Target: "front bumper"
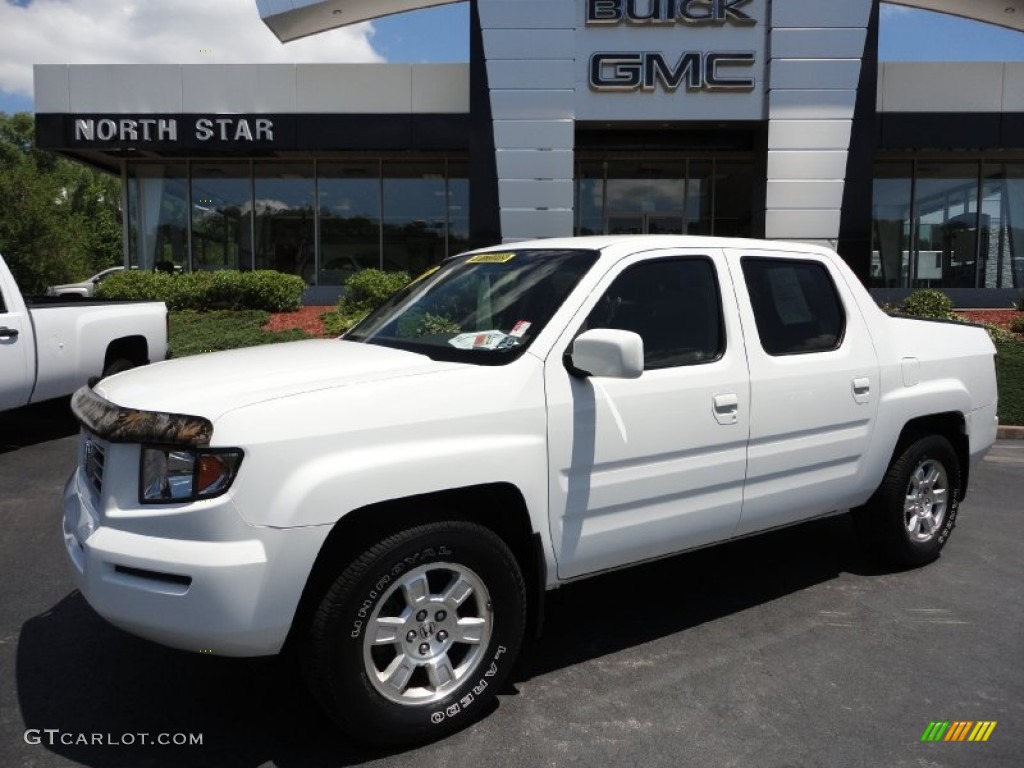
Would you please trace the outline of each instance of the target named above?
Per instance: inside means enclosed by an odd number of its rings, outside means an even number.
[[[306,579],[330,526],[282,529],[250,526],[238,514],[229,496],[208,501],[143,510],[117,510],[110,499],[102,509],[78,469],[66,482],[63,497],[63,529],[65,544],[77,586],[90,605],[109,622],[132,633],[171,647],[226,656],[258,656],[279,653],[288,633]],[[191,531],[203,538],[177,538]],[[175,528],[175,537],[166,535]]]

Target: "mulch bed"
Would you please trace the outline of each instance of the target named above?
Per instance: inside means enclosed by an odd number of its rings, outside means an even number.
[[[957,310],[957,313],[963,316],[972,322],[989,323],[1000,327],[1009,330],[1010,323],[1017,318],[1024,317],[1024,313],[1011,309],[979,309],[977,310]]]
[[[272,314],[268,322],[262,330],[275,332],[296,329],[304,330],[312,336],[321,338],[327,335],[319,315],[330,310],[332,306],[305,306],[294,312]]]

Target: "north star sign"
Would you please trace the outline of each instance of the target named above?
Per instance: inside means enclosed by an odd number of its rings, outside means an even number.
[[[730,68],[751,68],[755,62],[754,53],[747,51],[685,51],[675,58],[656,51],[604,51],[595,53],[589,58],[589,86],[596,91],[653,91],[659,86],[672,93],[685,84],[686,91],[749,91],[755,88],[755,79],[731,72]],[[754,0],[586,0],[586,22],[587,26],[640,25],[732,26],[751,27],[758,22],[742,8]]]
[[[175,117],[163,117],[141,118],[135,117],[101,118],[86,117],[74,119],[74,142],[126,142],[143,144],[153,142],[177,142],[179,138],[179,120]],[[192,122],[193,138],[199,142],[217,141],[224,142],[274,142],[274,125],[272,119],[256,118],[215,116],[197,118]]]

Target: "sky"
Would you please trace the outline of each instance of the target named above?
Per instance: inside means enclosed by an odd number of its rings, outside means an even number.
[[[260,19],[253,0],[0,0],[0,112],[32,111],[32,64],[148,63],[351,62],[468,62],[468,4],[464,3],[399,15],[318,35],[282,45]],[[880,37],[880,59],[884,61],[1024,61],[1024,33],[934,13],[883,4]]]

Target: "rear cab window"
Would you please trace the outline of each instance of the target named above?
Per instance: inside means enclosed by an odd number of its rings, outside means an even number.
[[[743,256],[741,260],[742,272],[751,304],[761,346],[766,353],[773,356],[795,355],[833,351],[842,345],[846,328],[846,315],[835,284],[825,265],[817,261],[786,258]]]

